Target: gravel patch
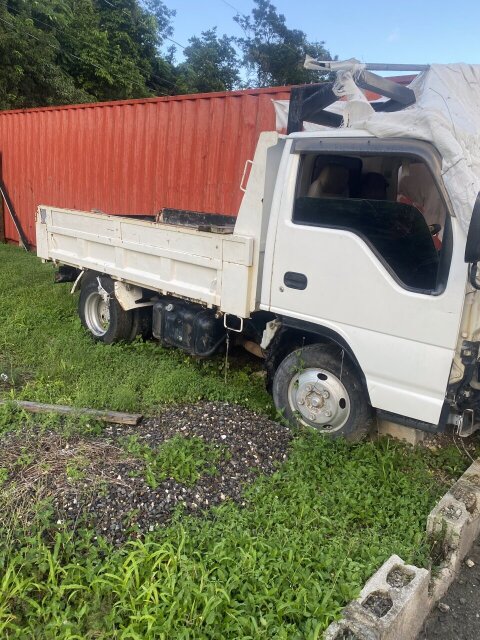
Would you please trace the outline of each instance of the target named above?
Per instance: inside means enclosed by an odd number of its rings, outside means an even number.
[[[19,486],[18,481],[21,473],[28,494],[32,490],[27,481],[28,475],[39,482],[39,473],[46,495],[52,499],[57,524],[86,524],[114,544],[120,544],[131,537],[138,537],[168,522],[176,506],[181,504],[187,513],[200,513],[229,499],[243,505],[243,488],[261,474],[272,474],[287,455],[287,449],[292,436],[288,428],[242,407],[225,403],[204,402],[198,404],[168,408],[159,415],[145,420],[138,426],[112,425],[106,428],[102,437],[84,439],[76,437],[66,442],[44,442],[55,434],[45,434],[43,444],[36,442],[35,461],[24,468],[12,478],[12,486]],[[145,463],[122,448],[123,439],[134,435],[139,443],[155,448],[176,436],[201,438],[206,443],[220,446],[229,453],[216,462],[214,472],[204,473],[193,486],[187,486],[169,477],[153,488],[145,481]],[[53,469],[45,465],[46,451],[49,459],[58,459]],[[39,470],[48,468],[48,473],[40,474]],[[2,444],[8,448],[8,438]],[[59,447],[62,455],[55,456]],[[23,449],[27,446],[21,437]]]

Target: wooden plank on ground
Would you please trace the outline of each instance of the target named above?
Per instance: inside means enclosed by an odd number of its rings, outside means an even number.
[[[104,410],[97,410],[89,408],[79,408],[63,405],[58,405],[48,404],[26,401],[13,401],[16,406],[32,413],[55,413],[63,415],[73,414],[88,415],[96,419],[109,423],[113,423],[133,425],[137,425],[141,420],[143,416],[140,414],[133,414]],[[4,400],[0,400],[0,406],[12,402]]]

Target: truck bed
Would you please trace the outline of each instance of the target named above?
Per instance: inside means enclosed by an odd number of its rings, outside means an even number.
[[[198,229],[164,222],[65,209],[42,205],[38,207],[36,221],[37,253],[42,259],[83,269],[89,269],[108,274],[117,279],[165,294],[169,294],[190,299],[239,317],[249,317],[252,288],[257,287],[254,278],[254,237],[237,234],[232,228],[230,233],[215,233],[215,227]]]

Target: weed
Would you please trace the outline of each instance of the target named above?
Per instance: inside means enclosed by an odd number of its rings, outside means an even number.
[[[34,459],[34,454],[25,447],[22,447],[20,454],[17,457],[15,461],[15,466],[19,468],[28,467],[33,463]]]
[[[3,513],[20,513],[24,504],[33,505],[34,518],[2,520],[0,532],[0,637],[50,640],[193,639],[208,640],[246,638],[308,640],[317,639],[378,566],[394,552],[408,563],[427,564],[430,548],[425,536],[425,517],[451,480],[469,463],[450,448],[446,454],[415,450],[385,439],[355,445],[326,439],[308,429],[297,429],[288,460],[270,477],[261,477],[245,492],[243,509],[232,501],[212,510],[207,518],[187,516],[179,510],[169,525],[115,549],[79,523],[72,533],[53,518],[52,504],[46,491],[48,474],[62,473],[73,480],[83,472],[78,455],[90,459],[89,475],[102,451],[78,434],[99,434],[101,427],[78,415],[67,421],[51,416],[33,418],[10,404],[0,406],[0,435],[5,442],[13,429],[35,430],[35,447],[43,454],[28,467],[15,468],[14,462],[22,452],[23,440],[15,457],[0,447],[0,505]],[[67,288],[51,285],[51,267],[15,248],[0,245],[0,286],[2,290],[0,352],[10,371],[21,370],[15,384],[1,390],[5,397],[129,411],[153,411],[164,403],[224,399],[273,415],[272,405],[253,366],[231,367],[228,385],[224,385],[221,359],[199,362],[175,350],[167,351],[149,342],[106,346],[97,344],[82,330]],[[212,472],[227,451],[211,447],[198,438],[174,438],[153,450],[135,438],[124,442],[128,453],[141,459],[150,484],[169,477],[188,484],[203,474]],[[77,438],[75,465],[62,445],[66,438]],[[134,511],[127,524],[135,531]],[[119,461],[126,452],[117,451]],[[25,495],[25,503],[14,499]]]
[[[75,482],[82,480],[86,477],[86,472],[85,470],[89,463],[88,459],[82,456],[78,456],[67,463],[65,468],[65,472],[67,477],[70,481]]]
[[[185,438],[180,436],[176,436],[166,441],[159,448],[153,448],[140,442],[136,436],[130,436],[123,441],[123,446],[128,453],[142,460],[145,464],[145,478],[149,487],[156,488],[161,481],[171,478],[183,484],[191,486],[197,482],[202,474],[214,475],[216,471],[215,464],[223,458],[227,458],[229,454],[226,448],[210,444],[197,437]]]
[[[153,342],[136,341],[130,344],[103,345],[95,342],[81,326],[76,309],[78,294],[70,297],[68,286],[52,284],[52,265],[44,265],[34,256],[7,245],[0,245],[0,287],[2,291],[0,351],[4,362],[8,364],[7,375],[13,369],[22,371],[14,387],[2,393],[9,393],[11,398],[92,408],[151,413],[166,404],[184,402],[186,397],[193,402],[201,399],[230,401],[273,415],[273,406],[260,377],[254,374],[262,366],[253,360],[248,364],[240,356],[241,367],[235,367],[235,355],[231,353],[232,366],[227,386],[224,382],[222,357],[205,360],[197,360],[175,349],[166,350]],[[23,414],[10,408],[0,407],[0,431],[24,423]]]
[[[435,465],[452,476],[458,476],[463,472],[465,464],[465,454],[456,447],[452,445],[448,446],[442,447],[431,452],[432,462],[433,460]]]
[[[426,564],[429,548],[424,536],[425,517],[442,488],[435,481],[424,456],[396,443],[364,443],[353,446],[341,441],[330,442],[311,430],[294,440],[289,458],[273,476],[261,478],[246,492],[244,509],[230,502],[213,510],[210,519],[177,514],[170,525],[115,550],[81,527],[74,536],[59,525],[56,530],[38,528],[32,536],[18,535],[14,545],[3,545],[0,555],[0,633],[5,637],[41,637],[48,640],[93,637],[105,640],[125,638],[175,638],[234,639],[242,637],[315,639],[358,592],[366,578],[393,552],[400,554],[408,563]],[[141,456],[144,446],[131,440],[131,450]],[[130,513],[133,533],[135,513]]]

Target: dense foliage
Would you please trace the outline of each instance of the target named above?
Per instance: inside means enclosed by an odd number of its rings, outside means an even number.
[[[194,36],[189,40],[189,44],[184,50],[185,61],[178,66],[179,79],[178,86],[189,93],[231,90],[239,86],[240,80],[240,66],[236,51],[232,43],[232,39],[225,35],[218,37],[215,28],[201,33],[201,37]]]
[[[322,43],[309,43],[304,31],[288,29],[285,19],[268,0],[255,0],[255,6],[250,16],[237,14],[234,19],[243,28],[244,38],[218,34],[215,27],[191,37],[186,47],[171,38],[175,13],[159,0],[0,0],[0,109],[7,109],[185,93],[229,90],[245,86],[261,86],[304,82],[314,80],[316,75],[301,68],[305,54],[329,56]]]
[[[149,3],[148,8],[133,0],[36,0],[8,0],[0,3],[0,54],[2,61],[0,73],[0,108],[10,108],[125,98],[169,93],[175,87],[171,65],[158,54],[165,36],[171,32],[172,13],[159,1]]]

